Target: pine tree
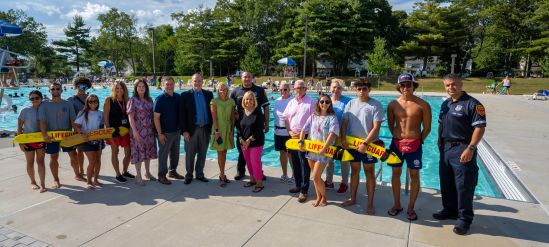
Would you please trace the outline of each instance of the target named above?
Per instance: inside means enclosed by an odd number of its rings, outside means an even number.
[[[89,38],[90,28],[87,28],[81,16],[76,15],[73,19],[73,23],[68,25],[64,30],[64,32],[67,38],[66,40],[62,40],[54,41],[52,44],[56,46],[56,50],[61,53],[67,55],[69,59],[73,59],[73,61],[67,63],[76,67],[77,72],[80,71],[80,67],[83,65],[89,65],[89,61],[82,58],[82,54],[90,47]]]

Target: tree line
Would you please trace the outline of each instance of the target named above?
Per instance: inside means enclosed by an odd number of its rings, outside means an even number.
[[[336,1],[308,0],[218,0],[214,7],[203,7],[190,11],[172,13],[171,17],[178,24],[174,26],[168,25],[138,27],[136,17],[115,8],[97,17],[100,24],[97,36],[90,35],[90,29],[81,17],[75,16],[64,30],[66,38],[48,43],[44,26],[20,10],[0,11],[0,18],[14,22],[24,28],[24,34],[17,37],[5,37],[0,39],[0,44],[7,45],[13,50],[33,57],[35,73],[42,76],[58,73],[63,74],[86,67],[93,73],[100,73],[97,63],[102,60],[111,60],[117,68],[128,68],[133,75],[153,74],[152,45],[154,33],[156,69],[157,74],[188,75],[198,71],[208,76],[211,62],[214,75],[219,76],[230,74],[237,70],[248,70],[259,75],[276,75],[281,68],[276,61],[284,57],[292,57],[297,63],[297,68],[302,70],[306,35],[306,76],[314,76],[318,60],[328,61],[332,66],[331,75],[352,75],[350,65],[367,61],[371,70],[381,75],[391,70],[401,70],[405,57],[414,57],[422,60],[425,68],[430,56],[438,56],[441,62],[436,72],[449,73],[452,53],[457,55],[454,70],[459,73],[465,73],[467,60],[473,60],[473,74],[484,75],[488,72],[500,73],[509,72],[521,62],[527,75],[534,64],[540,66],[544,75],[549,75],[549,0],[456,0],[452,1],[428,0],[417,2],[411,12],[394,11],[387,0],[340,0]]]

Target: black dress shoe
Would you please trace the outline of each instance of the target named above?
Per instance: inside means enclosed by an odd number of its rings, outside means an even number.
[[[209,182],[209,180],[204,177],[200,177],[202,178],[196,178],[196,180],[198,180],[202,182]]]
[[[470,228],[470,224],[465,222],[459,222],[454,226],[453,231],[454,233],[460,235],[465,235],[468,231]]]
[[[233,178],[236,180],[241,180],[246,176],[243,174],[238,174]]]
[[[169,172],[168,177],[176,179],[184,179],[185,177],[181,175],[174,171],[173,172]]]
[[[452,214],[444,210],[440,210],[432,215],[434,219],[441,220],[446,220],[451,219],[456,220],[458,218],[457,214]]]
[[[291,193],[297,193],[301,191],[301,188],[297,187],[295,187],[291,189],[288,191]]]
[[[122,176],[130,178],[132,178],[132,179],[136,177],[130,173],[126,171],[126,172],[123,173]]]
[[[192,178],[188,177],[186,179],[185,177],[184,184],[190,184],[192,182]]]

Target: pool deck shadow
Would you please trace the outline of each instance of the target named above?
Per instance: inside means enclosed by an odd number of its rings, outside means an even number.
[[[0,224],[4,227],[54,246],[256,246],[293,246],[305,243],[320,246],[459,246],[467,245],[530,246],[549,245],[549,218],[539,204],[521,202],[485,197],[475,197],[476,218],[468,236],[459,236],[452,233],[453,221],[435,221],[430,215],[441,207],[440,196],[437,190],[423,189],[416,204],[416,209],[419,219],[413,222],[407,221],[405,211],[394,217],[387,215],[387,211],[392,205],[391,187],[377,185],[375,195],[376,216],[364,215],[366,200],[364,182],[360,186],[357,204],[344,209],[338,205],[349,196],[337,194],[332,190],[328,191],[329,206],[313,208],[309,202],[315,197],[311,181],[309,201],[302,204],[297,202],[297,195],[287,192],[292,186],[278,181],[281,174],[280,168],[264,167],[265,173],[268,177],[263,192],[253,193],[250,188],[243,188],[243,182],[232,180],[236,170],[234,162],[227,165],[226,174],[232,181],[225,189],[219,186],[217,161],[207,161],[205,173],[211,181],[206,183],[195,180],[187,186],[180,180],[172,180],[173,184],[168,186],[148,181],[145,186],[136,185],[131,179],[126,183],[115,183],[114,171],[110,163],[110,150],[106,148],[102,160],[101,180],[105,185],[100,189],[91,191],[84,188],[85,183],[75,181],[66,155],[62,153],[60,174],[63,188],[42,193],[31,190],[24,166],[23,154],[16,148],[8,147],[0,150],[0,166],[3,172],[0,176]],[[178,172],[184,173],[184,160],[182,155]],[[157,162],[152,161],[151,172],[156,175]],[[402,205],[407,206],[408,195],[402,194]],[[52,180],[48,168],[46,179],[48,187]],[[335,176],[336,185],[340,178]],[[135,173],[131,165],[130,172]]]

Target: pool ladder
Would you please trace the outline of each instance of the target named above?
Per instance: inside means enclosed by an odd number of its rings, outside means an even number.
[[[377,180],[379,176],[379,181],[380,185],[383,185],[382,171],[383,166],[383,162],[379,161],[379,165],[380,165],[378,170],[376,173],[376,178]],[[405,186],[405,194],[408,195],[409,193],[410,181],[410,177],[408,169],[405,169],[406,173]]]

